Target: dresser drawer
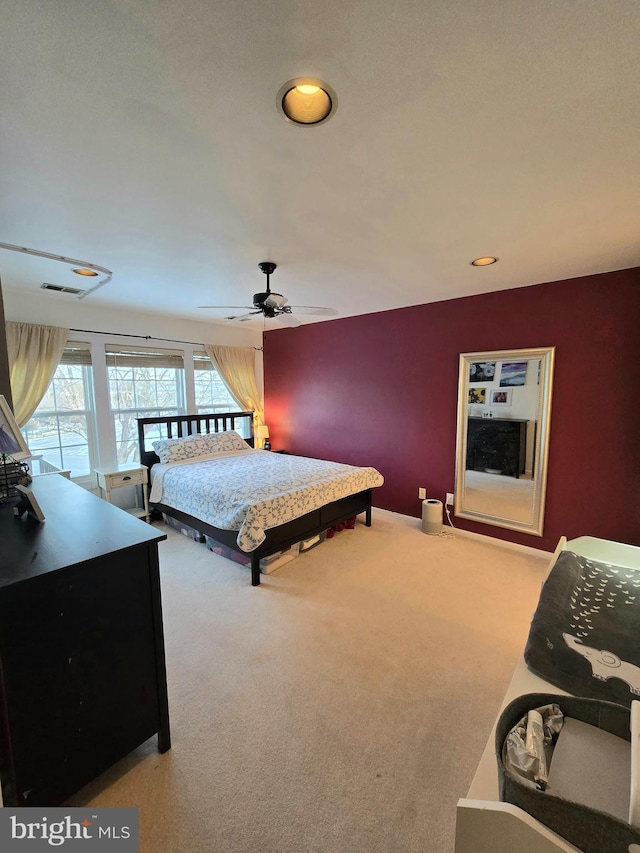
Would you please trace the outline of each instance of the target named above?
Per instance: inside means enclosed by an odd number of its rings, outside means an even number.
[[[112,489],[127,485],[138,485],[146,482],[146,469],[136,469],[129,471],[125,471],[115,472],[104,476],[105,487]]]

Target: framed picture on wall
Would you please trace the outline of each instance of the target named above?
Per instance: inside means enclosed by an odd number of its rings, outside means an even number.
[[[492,389],[490,392],[490,405],[495,406],[511,406],[512,389],[500,389]]]
[[[15,419],[7,401],[4,395],[0,395],[0,456],[4,454],[8,455],[17,460],[21,460],[31,456],[29,449]]]
[[[482,387],[483,388],[469,388],[468,401],[469,404],[477,405],[481,405],[486,403],[486,388]]]
[[[500,387],[520,386],[525,385],[526,379],[527,361],[521,362],[504,362],[501,364],[500,381]]]
[[[470,365],[469,383],[480,382],[492,382],[495,376],[496,362],[472,362]]]

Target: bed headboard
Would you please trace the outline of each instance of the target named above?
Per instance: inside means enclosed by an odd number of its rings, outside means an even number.
[[[199,433],[204,434],[221,432],[231,430],[236,430],[242,435],[249,446],[253,447],[253,411],[188,415],[171,415],[137,419],[138,427],[138,440],[141,463],[149,467],[159,462],[159,458],[153,449],[152,442],[164,438],[178,438]]]

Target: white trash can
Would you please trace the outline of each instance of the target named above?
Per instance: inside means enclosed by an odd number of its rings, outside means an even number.
[[[440,535],[443,523],[443,505],[441,501],[433,499],[427,499],[422,501],[422,530],[425,534],[434,535]]]

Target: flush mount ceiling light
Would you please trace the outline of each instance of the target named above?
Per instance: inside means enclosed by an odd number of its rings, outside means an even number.
[[[477,258],[471,261],[469,265],[478,266],[487,266],[495,263],[499,260],[497,257],[490,256],[484,257]]]
[[[86,276],[96,276],[99,274],[95,270],[84,268],[76,268],[72,270],[75,274]]]
[[[311,77],[301,77],[288,81],[279,91],[277,97],[277,107],[286,120],[299,126],[316,126],[325,122],[334,114],[337,108],[337,96],[333,89],[322,81]]]

